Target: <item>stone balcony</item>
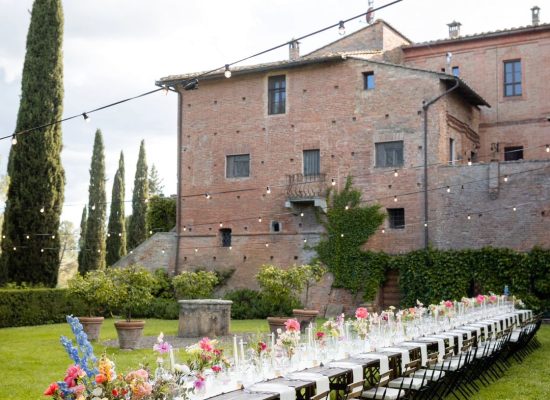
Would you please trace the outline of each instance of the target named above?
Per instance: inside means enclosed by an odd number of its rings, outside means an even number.
[[[329,186],[328,182],[326,180],[326,174],[322,173],[313,175],[305,175],[300,173],[298,174],[286,175],[287,181],[286,191],[287,193],[287,200],[285,206],[292,209],[293,203],[311,203],[315,206],[320,207],[324,210],[326,210],[326,193]]]

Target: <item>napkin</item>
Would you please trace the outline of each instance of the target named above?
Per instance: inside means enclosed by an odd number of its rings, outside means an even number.
[[[382,374],[388,371],[389,371],[389,357],[386,355],[374,353],[362,353],[364,354],[359,354],[354,357],[361,359],[379,360],[380,365],[379,370],[380,374]]]
[[[421,362],[422,366],[426,366],[427,360],[427,344],[424,342],[406,342],[402,344],[405,345],[413,345],[419,347],[420,347],[421,355]]]
[[[321,374],[316,373],[304,372],[298,372],[290,375],[289,378],[292,379],[302,380],[309,381],[314,381],[316,384],[317,394],[319,394],[330,390],[329,383],[329,378]]]
[[[282,384],[268,383],[258,383],[248,388],[249,391],[254,392],[263,392],[278,393],[280,397],[280,400],[296,400],[296,392],[294,388],[286,386]]]
[[[408,349],[401,348],[397,347],[386,347],[388,348],[383,348],[380,350],[385,351],[390,351],[397,352],[401,353],[401,370],[404,371],[405,369],[406,363],[407,365],[410,361],[410,354]]]
[[[328,365],[330,367],[343,368],[352,369],[353,373],[353,383],[363,380],[363,367],[362,365],[349,362],[333,362]]]

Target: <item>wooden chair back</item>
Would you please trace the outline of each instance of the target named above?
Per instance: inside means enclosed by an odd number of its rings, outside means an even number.
[[[319,393],[311,397],[310,400],[323,400],[327,399],[328,395],[329,395],[330,391],[325,391],[320,393]]]
[[[345,399],[350,399],[357,398],[361,397],[363,386],[364,388],[365,380],[360,380],[362,381],[355,382],[347,385],[346,390],[346,394]]]

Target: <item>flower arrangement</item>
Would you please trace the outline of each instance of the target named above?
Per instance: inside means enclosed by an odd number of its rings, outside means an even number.
[[[326,333],[320,330],[315,333],[315,339],[321,348],[325,346],[326,342]]]
[[[191,372],[188,367],[174,368],[174,372],[161,378],[152,378],[148,370],[142,367],[126,374],[116,373],[115,364],[104,354],[98,359],[94,356],[93,349],[77,317],[67,316],[67,320],[76,339],[76,345],[69,339],[63,336],[61,338],[61,343],[74,363],[68,367],[64,379],[53,383],[45,390],[44,395],[49,396],[56,400],[149,400],[165,398],[186,399],[193,389],[183,385],[182,375],[189,376]],[[170,345],[163,341],[163,336],[161,333],[156,346],[159,353],[169,351]]]
[[[354,329],[358,335],[362,340],[366,339],[368,332],[369,325],[368,320],[368,314],[369,314],[367,309],[363,307],[358,307],[355,313],[356,320],[352,321],[352,325]]]
[[[229,362],[223,354],[223,350],[216,348],[218,341],[209,339],[208,337],[205,337],[197,343],[186,348],[187,353],[191,356],[191,360],[190,365],[192,370],[196,371],[196,374],[199,379],[202,377],[205,370],[210,369],[216,373],[229,366]]]
[[[300,325],[298,321],[294,319],[288,319],[285,323],[285,329],[284,333],[280,328],[277,331],[277,335],[278,335],[276,344],[279,349],[284,350],[290,359],[295,352],[295,349],[298,345],[300,341]]]
[[[341,332],[339,324],[334,320],[332,319],[328,319],[322,326],[325,334],[326,331],[326,335],[333,338],[337,338],[337,339],[341,337]]]
[[[475,301],[477,305],[482,306],[486,301],[486,296],[482,294],[478,294],[480,295],[476,296]]]

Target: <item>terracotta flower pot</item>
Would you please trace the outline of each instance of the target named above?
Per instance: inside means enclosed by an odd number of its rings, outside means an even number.
[[[86,333],[89,340],[98,341],[101,328],[104,321],[104,317],[78,317],[79,320],[83,327],[84,332]]]
[[[267,320],[270,328],[270,332],[276,334],[278,328],[282,329],[284,332],[285,328],[285,323],[290,317],[267,317]]]
[[[315,321],[316,318],[319,313],[319,311],[317,310],[303,309],[293,309],[293,316],[297,319],[300,324],[300,329],[302,333],[304,333],[306,328],[311,322]]]
[[[122,321],[115,321],[115,327],[117,331],[120,349],[134,349],[138,347],[142,334],[145,323],[145,321],[136,320],[134,321]]]

